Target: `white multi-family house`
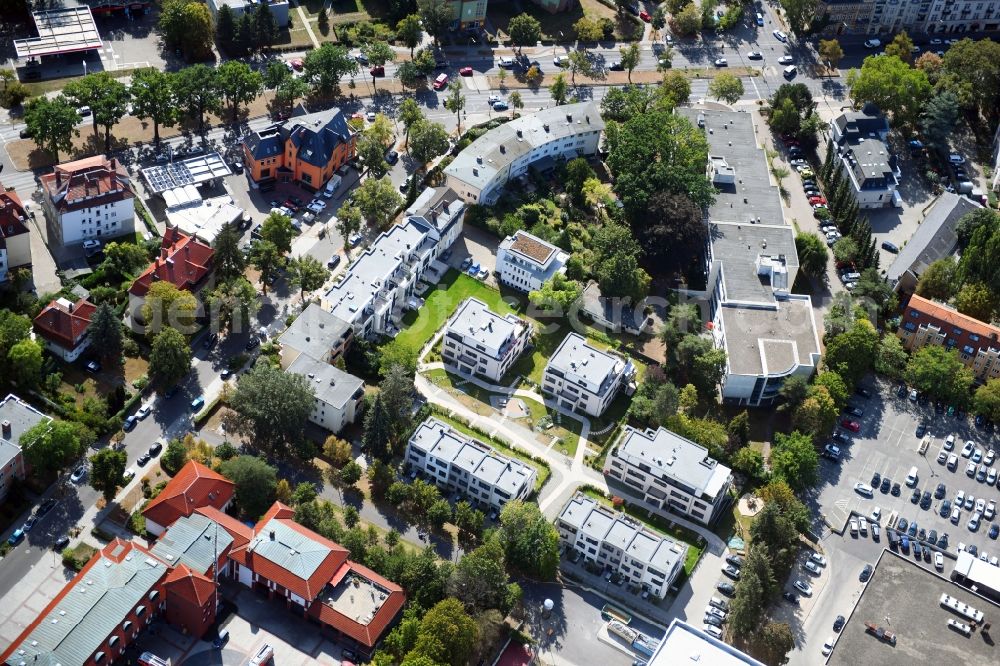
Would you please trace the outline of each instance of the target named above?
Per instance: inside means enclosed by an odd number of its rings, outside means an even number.
[[[364,381],[326,362],[312,358],[306,354],[300,354],[287,369],[288,372],[306,377],[314,391],[314,407],[309,418],[311,422],[333,433],[339,433],[345,426],[354,422],[360,414],[364,397]]]
[[[513,235],[506,238],[499,245],[496,257],[496,270],[501,283],[523,292],[528,292],[540,289],[541,285],[558,273],[565,271],[565,265],[570,255],[555,246],[523,230],[518,230]]]
[[[682,570],[688,546],[653,531],[635,519],[614,510],[578,492],[562,509],[556,523],[561,542],[573,549],[585,558],[623,576],[627,582],[640,587],[656,597],[663,598]]]
[[[570,333],[564,339],[549,360],[544,371],[542,387],[543,392],[557,401],[561,407],[597,417],[604,413],[621,390],[625,389],[630,395],[633,390],[636,368],[630,360],[611,352],[596,348],[578,333]]]
[[[78,245],[87,240],[103,240],[134,233],[135,218],[134,195],[131,189],[131,177],[117,159],[100,155],[57,165],[52,173],[41,176],[44,206],[49,231],[48,242],[53,247]]]
[[[461,304],[446,325],[443,338],[442,356],[446,362],[458,367],[461,372],[478,375],[494,381],[499,381],[517,360],[526,347],[531,335],[531,325],[512,314],[502,316],[495,313],[482,301],[470,297]]]
[[[714,523],[729,505],[729,492],[733,481],[731,469],[709,456],[707,449],[662,427],[656,430],[639,430],[627,425],[612,448],[603,470],[605,475],[625,484],[649,504],[681,515],[706,525]]]
[[[479,440],[467,436],[432,416],[419,425],[408,442],[405,458],[411,469],[421,472],[440,487],[466,495],[473,503],[499,512],[508,501],[527,498],[533,491],[537,474],[534,468],[516,459],[501,454]]]
[[[31,253],[26,211],[15,190],[6,191],[0,183],[0,283],[6,282],[10,277],[10,273],[13,269],[31,265]]]

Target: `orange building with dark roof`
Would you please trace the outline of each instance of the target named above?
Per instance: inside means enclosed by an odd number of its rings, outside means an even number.
[[[235,485],[231,481],[202,464],[195,461],[189,461],[168,483],[160,493],[143,508],[142,512],[146,520],[147,531],[155,535],[159,536],[180,517],[190,515],[201,507],[212,507],[222,512],[228,507],[232,499]]]
[[[62,297],[50,302],[33,321],[33,328],[37,337],[43,339],[47,350],[67,363],[77,360],[89,346],[88,328],[92,316],[96,310],[96,306],[84,298],[79,299],[74,303]]]

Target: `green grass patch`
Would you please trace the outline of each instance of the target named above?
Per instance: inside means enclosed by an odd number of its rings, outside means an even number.
[[[85,543],[81,543],[76,546],[67,548],[62,551],[62,559],[64,566],[79,572],[93,556],[98,551],[92,546]]]
[[[547,462],[510,446],[501,440],[494,438],[461,420],[454,418],[442,409],[432,408],[433,416],[452,427],[456,430],[470,437],[480,440],[504,454],[517,459],[535,468],[537,472],[534,491],[536,496],[551,476],[551,471]]]
[[[644,511],[626,502],[621,509],[629,516],[641,522],[654,531],[668,536],[684,543],[688,546],[684,567],[685,575],[690,576],[703,553],[705,548],[704,542],[700,535],[682,526],[675,524],[671,527],[666,519],[655,514],[651,515]],[[611,501],[604,495],[591,487],[583,487],[579,489],[584,494],[609,506],[613,506]]]

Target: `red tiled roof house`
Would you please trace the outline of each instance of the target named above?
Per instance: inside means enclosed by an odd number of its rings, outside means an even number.
[[[189,516],[201,507],[213,507],[222,512],[230,505],[234,491],[234,483],[198,462],[190,460],[154,499],[143,508],[142,512],[146,520],[147,531],[158,536],[179,518]]]
[[[15,191],[5,191],[0,184],[0,283],[9,280],[10,271],[19,267],[31,265],[31,257],[29,235],[26,212],[22,203]]]
[[[154,283],[161,281],[171,282],[177,289],[190,291],[197,296],[205,289],[210,289],[214,282],[214,250],[208,245],[191,236],[186,235],[172,227],[167,229],[162,240],[160,254],[133,283],[129,290],[129,317],[132,328],[138,332],[145,332],[147,325],[156,326],[157,322],[144,322],[141,313],[147,294]]]
[[[92,316],[97,307],[82,297],[74,303],[64,298],[59,298],[50,302],[34,319],[33,326],[36,336],[42,339],[47,350],[67,363],[77,360],[89,346],[88,328]]]
[[[104,240],[135,233],[134,194],[131,189],[131,178],[119,161],[100,155],[58,165],[51,174],[41,176],[44,208],[47,220],[49,245],[54,247],[80,245],[86,240]]]

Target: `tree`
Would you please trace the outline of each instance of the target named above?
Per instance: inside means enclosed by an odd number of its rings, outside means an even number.
[[[316,486],[312,483],[308,482],[301,482],[296,485],[291,496],[291,501],[295,506],[313,502],[317,496]]]
[[[814,385],[810,387],[808,396],[793,413],[792,424],[797,431],[811,435],[816,441],[825,437],[835,425],[839,410],[826,387]]]
[[[338,87],[340,79],[346,75],[354,76],[360,71],[357,61],[351,56],[346,47],[328,42],[323,44],[319,48],[308,51],[303,61],[304,77],[321,95],[329,95]]]
[[[229,407],[236,413],[235,425],[237,430],[252,436],[258,447],[278,453],[282,453],[303,439],[305,426],[314,405],[315,393],[311,382],[304,376],[284,372],[266,363],[259,363],[248,372],[240,376],[236,389],[229,401]]]
[[[667,21],[665,9],[663,5],[658,5],[652,14],[650,24],[654,31],[658,33],[666,26]]]
[[[410,154],[418,164],[423,165],[446,153],[449,148],[449,134],[442,124],[424,120],[413,125],[408,148]]]
[[[997,308],[997,299],[987,286],[978,282],[973,282],[963,286],[955,296],[955,305],[960,312],[967,315],[983,321],[990,321]]]
[[[444,101],[444,105],[447,110],[455,114],[457,122],[459,135],[461,132],[461,113],[465,106],[465,98],[461,93],[462,88],[461,84],[457,79],[448,84],[448,93]]]
[[[509,579],[505,567],[505,560],[503,548],[499,540],[494,538],[487,541],[472,551],[465,554],[457,564],[448,582],[448,593],[462,601],[468,607],[476,612],[495,607],[505,612],[509,609]]]
[[[508,101],[510,106],[512,110],[512,119],[516,111],[524,108],[524,104],[522,98],[521,93],[517,91],[512,91],[508,97]]]
[[[569,311],[570,307],[582,296],[583,290],[578,282],[568,279],[564,273],[556,273],[548,280],[542,284],[540,289],[529,292],[529,300],[535,306],[564,313]]]
[[[912,354],[906,367],[905,378],[908,384],[952,405],[963,406],[969,402],[969,392],[974,380],[973,372],[963,364],[957,350],[932,345],[923,347]]]
[[[158,26],[165,41],[168,45],[180,48],[188,61],[202,60],[211,56],[215,33],[213,29],[211,15],[206,5],[190,0],[167,0],[162,4]]]
[[[689,100],[691,91],[690,81],[682,72],[676,71],[669,71],[664,73],[662,82],[657,92],[661,100],[669,109],[685,103]]]
[[[455,504],[454,515],[454,524],[458,527],[460,531],[471,537],[478,538],[482,533],[484,518],[483,513],[475,509],[465,500],[461,500]]]
[[[381,382],[379,394],[381,398],[389,419],[391,432],[396,433],[395,440],[407,432],[412,424],[411,415],[413,407],[413,396],[415,391],[413,369],[402,364],[395,364],[388,367]]]
[[[175,329],[170,327],[164,327],[155,337],[152,343],[149,360],[149,373],[158,376],[166,386],[173,386],[190,370],[191,358],[191,349],[185,337]]]
[[[347,200],[338,211],[338,220],[336,227],[338,232],[344,240],[345,248],[350,251],[350,237],[360,230],[363,217],[359,208],[353,201]]]
[[[505,504],[500,514],[500,525],[498,531],[498,537],[503,544],[507,563],[535,579],[548,580],[554,579],[559,566],[559,536],[554,526],[541,512],[537,504],[515,500]]]
[[[213,244],[214,253],[213,257],[216,279],[226,281],[242,276],[246,267],[246,259],[239,246],[240,236],[231,225],[225,225],[219,232]]]
[[[291,251],[291,242],[295,235],[295,230],[292,224],[290,217],[279,213],[270,213],[261,226],[260,234],[262,241],[273,243],[280,253],[285,253]]]
[[[261,307],[256,290],[245,277],[240,276],[219,283],[205,298],[212,322],[221,330],[237,332],[251,329],[251,321]]]
[[[370,226],[380,230],[388,227],[396,212],[404,202],[388,178],[376,179],[370,178],[363,181],[361,185],[354,190],[351,196],[353,202],[358,208]]]
[[[721,101],[725,101],[730,104],[734,104],[744,95],[744,87],[742,81],[734,75],[727,73],[720,73],[715,76],[709,85],[708,91],[710,95]]]
[[[1000,44],[992,40],[979,40],[963,39],[948,48],[943,60],[944,69],[948,76],[954,80],[954,88],[959,95],[967,96],[969,107],[975,109],[991,123],[995,124],[1000,104]]]
[[[396,30],[397,37],[404,45],[410,49],[412,59],[415,47],[421,43],[423,32],[419,14],[411,14],[406,16],[397,23]]]
[[[391,420],[380,394],[377,394],[365,417],[362,444],[362,449],[369,457],[378,459],[387,462],[392,458],[392,444],[393,436],[391,430]]]
[[[609,133],[607,144],[609,152],[607,163],[615,177],[615,190],[623,204],[627,215],[632,219],[642,215],[652,195],[657,192],[685,194],[699,206],[708,205],[713,199],[713,189],[705,174],[704,166],[708,158],[708,145],[703,133],[686,119],[667,110],[656,109],[633,117],[620,126],[617,132]]]
[[[95,135],[98,135],[98,127],[105,128],[105,152],[110,153],[110,130],[127,112],[130,99],[129,90],[127,86],[111,76],[110,73],[102,71],[89,74],[81,78],[70,81],[64,88],[65,95],[79,107],[88,106],[92,109],[92,119]]]
[[[297,99],[304,97],[309,93],[309,85],[301,78],[289,76],[280,82],[275,91],[275,103],[282,108],[288,108],[292,106]]]
[[[325,36],[329,33],[330,24],[329,23],[329,17],[325,6],[321,8],[321,9],[317,17],[317,26],[321,34]]]
[[[856,385],[860,380],[871,368],[874,360],[879,338],[878,334],[871,323],[865,319],[856,319],[849,329],[835,337],[827,343],[827,352],[825,362],[826,367],[838,373],[848,385]]]
[[[395,58],[395,53],[387,42],[379,40],[375,40],[364,44],[361,49],[362,53],[366,55],[372,66],[373,72],[375,67],[384,67],[385,63],[392,62]],[[377,78],[376,74],[372,72],[372,84],[374,90]]]
[[[875,361],[875,371],[890,377],[900,377],[907,365],[908,356],[906,351],[898,337],[890,334],[883,337],[879,344]]]
[[[736,594],[731,604],[728,619],[730,628],[736,636],[743,638],[748,637],[759,625],[761,614],[760,609],[766,606],[773,575],[766,555],[767,551],[766,546],[754,542],[749,551],[744,566],[741,570],[741,576],[736,586]]]
[[[253,45],[258,49],[262,50],[271,47],[277,39],[278,35],[278,27],[269,3],[258,3],[252,14],[252,23]]]
[[[886,55],[878,55],[866,57],[860,70],[853,69],[848,72],[847,83],[851,97],[856,105],[874,103],[882,110],[891,113],[897,123],[914,126],[931,93],[931,87],[925,72],[913,69],[897,57]]]
[[[835,406],[838,411],[842,409],[846,406],[850,396],[848,387],[841,376],[835,372],[829,371],[822,371],[814,378],[814,387],[824,387],[834,402]]]
[[[237,122],[240,104],[248,104],[258,97],[263,89],[263,79],[261,74],[239,60],[230,60],[223,63],[217,70],[217,84],[219,93],[225,98],[232,111],[232,121]]]
[[[991,421],[1000,421],[1000,379],[991,378],[983,385],[978,388],[975,393],[973,399],[973,409],[975,413],[983,416]],[[22,447],[24,440],[24,436],[22,436]]]
[[[101,493],[106,503],[114,499],[118,487],[122,482],[127,463],[127,456],[125,451],[119,451],[111,448],[107,448],[90,457],[89,483],[96,490]]]
[[[597,71],[590,55],[586,50],[575,50],[570,52],[568,59],[568,66],[571,76],[571,82],[575,87],[575,77],[576,73],[580,73],[585,76],[589,77],[593,77],[597,76]]]
[[[555,76],[552,84],[549,87],[549,91],[557,106],[567,103],[568,89],[569,85],[566,80],[564,73],[560,73]]]
[[[935,261],[929,266],[920,277],[916,289],[917,294],[926,298],[947,301],[954,295],[957,264],[953,256],[948,257]]]
[[[237,19],[229,5],[223,5],[219,9],[216,17],[215,38],[218,44],[227,51],[235,51],[237,32]]]
[[[339,471],[339,479],[341,484],[345,487],[351,487],[359,481],[362,475],[363,471],[360,465],[355,460],[349,460]]]
[[[641,52],[638,44],[634,43],[620,48],[620,61],[623,68],[627,71],[629,84],[631,84],[631,75],[633,71],[639,64],[641,56]]]
[[[38,423],[22,433],[18,442],[24,453],[26,462],[36,471],[40,473],[47,471],[59,471],[69,462],[77,459],[86,445],[80,440],[80,425],[67,421],[55,420]]]
[[[267,285],[271,277],[277,269],[282,264],[282,253],[273,242],[262,240],[252,246],[250,256],[250,260],[254,267],[260,274],[260,280],[264,296],[267,292]]]
[[[409,141],[409,136],[412,126],[425,119],[419,105],[415,99],[411,97],[406,97],[401,102],[397,113],[399,120],[403,125],[405,132],[404,142],[408,147]]]
[[[73,150],[72,137],[80,134],[75,128],[79,118],[76,107],[61,94],[53,98],[43,96],[37,97],[29,101],[25,110],[24,120],[33,140],[42,148],[52,153],[56,161],[59,161],[59,153]]]
[[[693,1],[683,7],[680,12],[673,14],[673,21],[674,31],[683,36],[690,36],[699,32],[702,27],[702,13]]]
[[[897,57],[904,62],[911,65],[913,64],[913,54],[912,50],[914,46],[913,40],[908,36],[905,30],[896,34],[892,41],[886,45],[883,54]]]
[[[152,284],[148,290],[139,314],[146,326],[146,332],[151,335],[160,331],[165,325],[186,332],[192,332],[198,308],[198,301],[190,291],[179,289],[171,282],[163,281],[157,281]]]
[[[181,440],[175,438],[170,441],[161,457],[161,466],[168,475],[173,476],[177,474],[180,470],[188,461],[188,453],[186,448]]]
[[[434,502],[429,508],[426,515],[426,520],[432,529],[439,529],[450,519],[452,514],[451,506],[445,499],[441,499]]]
[[[763,478],[765,471],[763,457],[760,451],[756,450],[748,446],[739,449],[732,458],[732,464],[734,469],[743,474],[752,480],[759,480]]]
[[[324,283],[331,273],[318,260],[308,254],[292,259],[288,262],[287,272],[289,285],[297,286],[300,290],[300,299],[305,304],[305,293],[319,289]]]
[[[452,9],[449,0],[418,0],[417,4],[420,16],[425,30],[433,37],[435,46],[438,45],[439,41],[446,33],[452,21]]]
[[[389,168],[385,158],[385,147],[378,141],[367,134],[362,136],[357,143],[356,152],[359,159],[369,177],[364,182],[374,179],[379,179],[385,176]]]
[[[175,96],[172,74],[152,67],[140,69],[133,73],[129,90],[132,98],[132,114],[139,118],[148,120],[152,123],[154,131],[154,145],[159,151],[160,141],[159,131],[161,127],[173,127],[178,121],[178,103]],[[228,10],[227,5],[222,6]]]
[[[520,53],[524,46],[535,46],[541,37],[541,26],[538,20],[529,14],[525,13],[521,13],[511,19],[508,25],[508,32],[510,36],[511,44],[518,47]]]
[[[477,624],[466,612],[461,602],[453,598],[440,601],[426,613],[421,621],[414,648],[402,662],[403,666],[434,666],[442,664],[461,666],[467,662],[477,642],[479,634]]]
[[[775,434],[775,444],[772,449],[770,462],[772,470],[775,476],[783,479],[796,491],[802,491],[814,485],[817,479],[818,462],[818,455],[810,437],[805,434],[796,431],[790,434],[779,433]]]
[[[628,227],[608,221],[592,236],[595,254],[594,272],[604,297],[627,296],[637,303],[647,295],[651,278],[639,265],[638,258],[641,254],[641,249]]]
[[[271,60],[267,66],[263,73],[263,81],[265,86],[269,89],[274,89],[278,88],[280,84],[288,79],[293,78],[282,61],[278,60]]]
[[[603,38],[603,29],[599,22],[583,15],[573,26],[578,41],[583,42],[596,42]]]
[[[789,624],[771,621],[767,621],[762,626],[754,643],[756,649],[754,650],[755,656],[766,664],[783,664],[788,662],[788,654],[794,647],[794,638]]]
[[[8,352],[7,359],[11,366],[17,369],[17,385],[29,390],[34,389],[40,381],[43,362],[41,345],[32,339],[26,339],[18,342]]]
[[[123,351],[123,334],[120,318],[116,316],[114,309],[107,303],[100,303],[92,316],[88,330],[88,336],[90,340],[90,349],[105,362],[110,363],[120,364]]]
[[[949,90],[943,90],[931,97],[925,106],[920,121],[922,137],[929,147],[940,152],[948,151],[949,142],[957,127],[960,117],[960,110],[958,100],[954,93]]]
[[[815,279],[825,280],[829,252],[825,243],[817,234],[810,232],[798,233],[795,238],[796,249],[798,254],[800,266],[806,274]]]
[[[818,52],[822,61],[827,63],[830,68],[835,69],[845,54],[837,39],[832,39],[826,40],[820,39],[819,44]]]
[[[323,455],[327,457],[335,467],[340,468],[344,466],[352,457],[352,449],[350,443],[334,435],[329,435],[324,443],[323,450]]]
[[[817,4],[816,0],[781,0],[780,4],[784,11],[792,31],[797,34],[801,34],[809,25],[815,16],[815,11]]]
[[[263,515],[274,501],[277,482],[277,470],[258,457],[247,455],[241,455],[222,462],[221,471],[224,476],[234,483],[234,494],[236,501],[245,515],[254,520]]]
[[[174,74],[171,78],[178,105],[192,118],[197,119],[199,135],[204,136],[205,113],[218,112],[221,108],[219,93],[217,70],[201,63],[182,69]]]
[[[858,245],[853,238],[847,237],[842,237],[835,242],[832,248],[834,257],[837,262],[855,263],[859,257],[860,251]]]

